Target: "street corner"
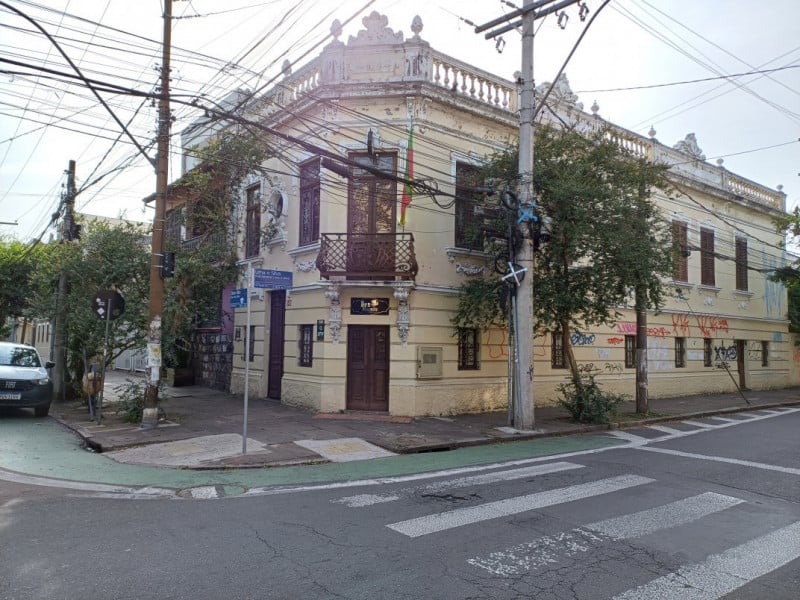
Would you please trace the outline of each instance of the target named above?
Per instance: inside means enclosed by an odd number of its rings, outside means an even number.
[[[104,456],[120,463],[179,468],[191,468],[208,466],[243,454],[243,440],[241,434],[219,434],[196,437],[182,440],[150,444],[102,453]],[[272,452],[267,445],[248,437],[246,447],[248,455],[261,461]]]

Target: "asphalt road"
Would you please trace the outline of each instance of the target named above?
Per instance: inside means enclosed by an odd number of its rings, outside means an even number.
[[[714,418],[616,433],[625,444],[487,466],[464,466],[443,472],[308,486],[254,487],[244,494],[220,499],[120,499],[71,490],[32,492],[28,486],[0,482],[0,600],[187,598],[420,599],[528,598],[545,599],[743,599],[798,600],[800,583],[800,410],[744,413],[727,420]]]

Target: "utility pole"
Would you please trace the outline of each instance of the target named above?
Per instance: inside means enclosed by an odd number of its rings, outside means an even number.
[[[519,161],[518,168],[520,191],[518,209],[519,216],[517,225],[522,237],[522,243],[514,260],[520,267],[519,271],[525,270],[528,276],[517,289],[516,311],[517,367],[515,371],[512,417],[512,426],[520,430],[532,430],[534,425],[534,376],[533,343],[535,335],[533,273],[534,251],[530,225],[533,205],[534,137],[533,117],[535,113],[534,46],[534,24],[536,20],[574,4],[580,0],[564,0],[553,5],[554,0],[525,0],[522,8],[475,28],[476,34],[500,26],[485,35],[488,40],[522,25],[522,63],[518,81],[520,88],[520,105]]]
[[[57,401],[66,399],[66,331],[67,311],[66,300],[68,289],[68,282],[67,275],[63,270],[59,277],[56,295],[56,313],[54,331],[54,347],[53,360],[55,364],[53,370],[53,399]],[[75,177],[76,171],[76,164],[74,160],[70,160],[68,164],[66,189],[63,196],[64,214],[62,222],[62,241],[67,243],[72,241],[75,230],[74,208],[76,191]]]
[[[164,0],[163,39],[157,142],[155,210],[152,234],[149,303],[148,358],[149,377],[145,393],[142,427],[149,428],[156,427],[158,423],[158,385],[160,380],[162,352],[161,348],[162,316],[164,300],[164,288],[161,269],[164,250],[164,233],[166,217],[166,196],[168,184],[169,144],[171,118],[169,94],[172,0]]]

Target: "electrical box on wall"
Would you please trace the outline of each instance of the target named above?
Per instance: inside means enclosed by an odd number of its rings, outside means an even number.
[[[417,378],[421,379],[434,378],[440,378],[443,376],[442,357],[443,351],[442,347],[418,347],[418,363]]]

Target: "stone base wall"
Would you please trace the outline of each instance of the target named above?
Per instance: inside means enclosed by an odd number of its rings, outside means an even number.
[[[197,335],[197,355],[195,359],[195,384],[222,391],[228,392],[230,388],[233,352],[233,341],[231,335],[220,333],[203,333]]]

